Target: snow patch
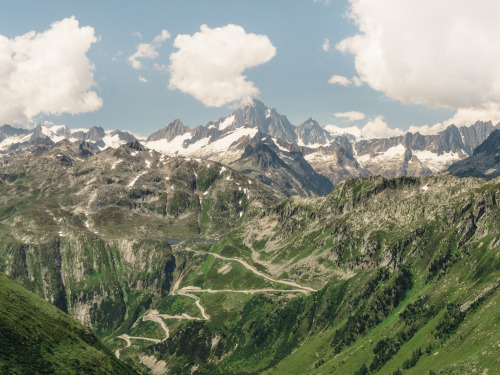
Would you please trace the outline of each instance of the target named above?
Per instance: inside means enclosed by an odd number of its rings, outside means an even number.
[[[289,151],[285,148],[279,145],[277,140],[276,138],[272,138],[272,140],[275,144],[279,150],[286,152],[287,152]]]
[[[112,136],[110,135],[105,135],[102,139],[105,145],[104,147],[99,147],[101,151],[110,147],[113,148],[117,148],[122,145],[126,143],[126,141],[120,139],[119,134],[116,134]]]
[[[235,117],[236,116],[232,115],[228,117],[225,120],[219,124],[219,130],[223,130],[227,128],[233,124],[234,122]]]
[[[420,188],[424,191],[427,191],[428,189],[428,185],[426,185]]]
[[[414,155],[428,168],[433,172],[441,170],[447,166],[453,163],[453,162],[461,159],[458,153],[448,152],[450,153],[444,153],[440,155],[431,151],[423,150],[421,151],[413,151],[413,155]]]
[[[135,184],[138,179],[142,176],[148,172],[146,171],[144,171],[141,173],[132,180],[127,186],[127,187],[132,188]]]
[[[112,166],[111,167],[112,170],[114,170],[119,163],[123,162],[123,160],[121,159],[119,160],[114,162]]]
[[[192,135],[188,132],[182,135],[179,135],[173,139],[169,143],[166,139],[162,139],[155,141],[151,141],[146,143],[147,147],[159,152],[173,154],[181,153],[184,148],[183,144],[185,140],[191,139]]]

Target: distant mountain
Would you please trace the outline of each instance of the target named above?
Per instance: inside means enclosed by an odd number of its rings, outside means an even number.
[[[317,173],[304,158],[302,153],[297,151],[293,152],[283,151],[278,148],[272,140],[265,138],[256,143],[247,145],[241,157],[229,165],[244,174],[246,174],[288,195],[299,195],[303,196],[326,195],[333,189],[333,184],[325,177]]]
[[[298,138],[297,144],[300,146],[312,145],[311,148],[315,145],[323,145],[328,144],[332,137],[327,131],[320,127],[319,123],[315,120],[310,118],[295,128]]]
[[[67,140],[74,142],[86,141],[96,149],[103,150],[109,147],[116,148],[121,145],[131,141],[136,140],[136,137],[127,131],[115,130],[106,131],[100,127],[92,127],[89,129],[77,129],[71,130],[63,125],[48,127],[43,125],[39,125],[32,130],[16,128],[4,124],[0,129],[0,154],[13,153],[24,151],[40,145],[51,146],[60,141]]]
[[[278,173],[277,165],[286,165],[292,169],[312,167],[316,174],[325,176],[335,185],[348,178],[381,175],[386,177],[409,176],[423,176],[443,170],[453,163],[466,158],[499,126],[488,122],[479,122],[467,127],[450,126],[438,134],[430,135],[409,132],[403,135],[388,138],[368,139],[360,128],[353,126],[344,129],[333,125],[320,126],[312,117],[297,126],[292,125],[286,116],[280,114],[274,109],[266,107],[261,101],[255,101],[237,109],[229,115],[195,128],[188,127],[178,118],[140,142],[149,148],[170,156],[182,156],[214,160],[241,170],[248,169],[254,176],[270,185],[283,187],[286,194],[316,194],[320,191],[329,191],[330,185],[312,188],[311,181],[296,182],[301,178],[311,175],[295,169],[293,179],[289,169],[285,168]],[[64,139],[74,142],[86,141],[93,150],[104,150],[110,147],[114,148],[137,139],[131,133],[119,130],[107,131],[100,127],[71,130],[64,126],[39,126],[32,130],[18,129],[5,124],[0,130],[0,155],[19,152],[40,146],[49,147]],[[248,145],[254,147],[262,138],[267,138],[266,143],[284,164],[271,163],[266,167],[260,162],[252,161],[244,160],[255,156],[255,151],[246,150]],[[288,161],[303,160],[294,166]],[[275,158],[272,154],[266,151],[267,158]],[[271,181],[271,175],[282,181]],[[248,168],[249,162],[254,167]],[[302,155],[298,160],[297,153]],[[262,147],[259,152],[265,152]]]
[[[483,143],[474,150],[472,155],[465,159],[452,164],[445,172],[461,177],[479,177],[491,179],[500,176],[500,130],[494,130]]]

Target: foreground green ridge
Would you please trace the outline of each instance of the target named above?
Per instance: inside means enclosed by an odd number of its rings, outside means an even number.
[[[12,279],[0,272],[0,374],[136,374],[132,369],[115,358],[107,348],[99,342],[89,329],[84,327],[54,306],[15,283]]]

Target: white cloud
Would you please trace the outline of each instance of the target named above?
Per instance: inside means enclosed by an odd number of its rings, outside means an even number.
[[[351,85],[352,83],[347,77],[338,75],[333,75],[328,81],[328,83],[333,84],[338,84],[346,87]]]
[[[144,77],[139,75],[138,80],[141,82],[146,83],[149,81]]]
[[[342,118],[349,122],[361,120],[365,118],[365,114],[362,113],[357,111],[351,111],[347,112],[343,112],[335,113],[334,116],[338,118]]]
[[[328,83],[333,84],[337,84],[341,85],[345,87],[353,85],[356,87],[359,87],[363,85],[363,83],[359,77],[355,76],[354,76],[350,79],[344,76],[337,75],[333,75],[329,80]]]
[[[383,116],[378,116],[372,120],[367,123],[361,130],[364,137],[368,139],[377,138],[384,138],[396,136],[403,135],[405,132],[398,128],[390,128],[386,122],[384,121]]]
[[[446,129],[449,125],[448,125],[444,123],[438,123],[431,126],[427,125],[417,126],[410,126],[408,130],[408,132],[415,133],[419,133],[423,135],[432,135],[437,134],[442,131]]]
[[[130,56],[128,60],[134,69],[142,69],[144,64],[138,59],[146,59],[144,58],[153,59],[159,56],[155,46],[149,43],[140,43],[137,47],[136,52]]]
[[[154,37],[152,43],[139,43],[135,53],[129,56],[128,60],[134,69],[138,69],[138,70],[143,68],[143,64],[139,59],[154,59],[158,57],[157,48],[161,46],[164,41],[170,38],[170,34],[167,30],[163,30],[160,34]]]
[[[160,34],[156,36],[153,40],[154,43],[163,43],[163,42],[171,37],[171,35],[168,31],[164,29]]]
[[[324,52],[328,52],[330,48],[330,43],[329,39],[325,39],[322,45],[322,48]]]
[[[355,67],[362,80],[373,88],[402,103],[421,104],[431,107],[444,107],[469,109],[500,102],[500,38],[500,2],[496,0],[484,0],[478,3],[468,0],[399,0],[351,0],[351,15],[360,30],[359,34],[341,41],[336,47],[340,51],[353,53],[355,60]],[[471,110],[462,110],[460,116],[464,117],[466,112]]]
[[[199,32],[192,35],[177,35],[173,45],[179,50],[170,55],[170,64],[169,68],[171,73],[169,88],[176,89],[191,95],[208,107],[220,107],[226,104],[238,101],[246,102],[259,93],[253,82],[247,80],[243,73],[245,69],[259,65],[269,61],[276,55],[276,49],[267,36],[248,33],[240,26],[232,24],[212,29],[206,25],[202,25]]]
[[[92,111],[96,110],[102,106],[102,100],[92,88],[95,84],[93,74],[94,66],[85,54],[97,40],[92,27],[79,27],[79,22],[72,17],[53,23],[49,29],[41,33],[30,32],[12,39],[0,35],[0,123],[10,123],[27,124],[39,115],[59,114],[66,113],[74,114]]]
[[[135,32],[132,34],[138,38],[138,39],[142,40],[143,37],[141,33],[139,32]]]
[[[500,104],[494,103],[488,103],[483,105],[470,108],[462,108],[458,109],[455,115],[451,118],[445,121],[444,125],[448,126],[449,125],[454,124],[458,126],[468,126],[473,124],[477,121],[492,121],[493,124],[498,124],[500,121]]]

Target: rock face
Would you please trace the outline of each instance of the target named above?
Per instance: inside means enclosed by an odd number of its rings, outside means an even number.
[[[0,270],[92,329],[98,336],[106,336],[122,325],[127,326],[135,322],[140,311],[147,309],[154,299],[162,298],[167,295],[171,287],[176,261],[166,238],[195,238],[223,233],[267,205],[283,197],[264,185],[215,162],[199,161],[179,157],[170,158],[148,149],[137,141],[95,153],[88,142],[76,143],[62,141],[49,149],[39,148],[3,158],[0,173],[0,226],[2,233],[0,240]]]
[[[187,272],[185,286],[197,281],[202,301],[211,308],[214,323],[190,322],[162,342],[148,348],[146,354],[164,362],[172,372],[188,374],[192,366],[205,373],[309,373],[313,371],[349,374],[360,369],[370,368],[370,373],[391,374],[402,368],[418,373],[440,370],[444,373],[460,373],[471,370],[480,373],[499,366],[496,354],[498,339],[491,331],[497,315],[491,313],[500,299],[500,278],[499,181],[436,175],[421,177],[384,178],[380,176],[353,179],[340,183],[328,196],[311,198],[291,197],[267,208],[263,213],[224,236],[208,250],[218,255],[243,259],[276,280],[317,289],[309,295],[256,294],[249,299],[235,298],[232,292],[203,293],[223,288],[219,283],[227,266],[237,264],[214,261],[213,257],[203,257],[204,262]],[[249,285],[254,281],[240,270],[228,283],[244,280]],[[200,251],[187,262],[193,264],[204,251]],[[274,159],[260,158],[262,163],[274,165]],[[194,252],[185,247],[187,257]]]
[[[191,129],[187,127],[182,123],[180,119],[176,119],[164,128],[152,134],[147,138],[147,142],[155,141],[165,139],[169,142],[178,136],[183,135],[191,131]]]
[[[500,176],[500,130],[494,130],[482,144],[475,148],[472,155],[465,159],[452,164],[445,172],[461,177],[478,177],[491,179]]]
[[[302,146],[309,145],[324,145],[329,143],[332,138],[328,132],[320,127],[319,123],[313,119],[310,118],[298,126],[297,126],[295,130],[298,138],[298,145]]]
[[[234,168],[247,175],[259,180],[263,183],[272,187],[288,196],[295,195],[309,196],[322,195],[326,195],[332,190],[333,186],[327,178],[317,173],[313,169],[300,152],[283,152],[277,147],[273,141],[266,139],[253,144],[248,144],[239,160],[229,164]]]

